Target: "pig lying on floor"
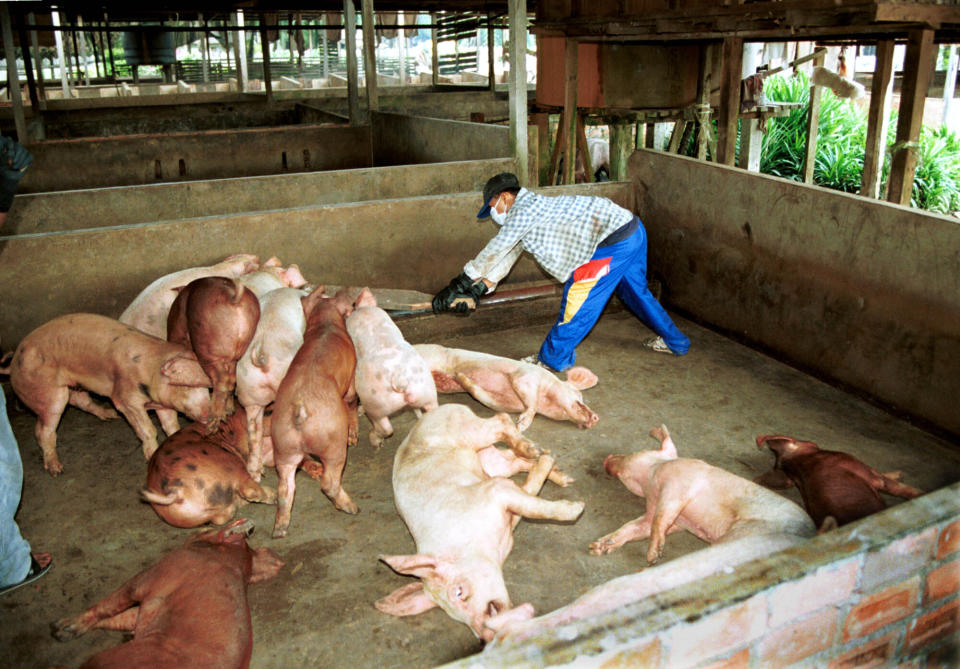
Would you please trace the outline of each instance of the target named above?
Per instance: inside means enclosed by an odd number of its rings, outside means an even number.
[[[506,413],[480,420],[468,407],[448,403],[423,415],[400,445],[394,459],[393,484],[396,506],[416,542],[417,555],[384,555],[379,558],[399,573],[415,576],[422,580],[404,586],[375,603],[378,610],[397,616],[415,615],[438,605],[453,618],[468,625],[478,637],[488,642],[507,621],[531,618],[534,609],[529,603],[512,608],[501,568],[513,545],[512,530],[522,517],[571,521],[577,519],[585,506],[582,502],[544,500],[536,496],[547,477],[563,487],[573,480],[553,469],[553,460],[543,454],[530,442],[522,437]],[[531,472],[522,488],[506,477],[522,471]],[[493,445],[499,441],[508,444],[511,450],[502,451]]]
[[[521,414],[516,423],[521,433],[528,428],[537,412],[555,420],[569,420],[583,428],[593,427],[599,417],[583,403],[581,391],[597,384],[597,376],[586,367],[574,367],[566,371],[567,381],[562,381],[549,371],[537,365],[489,354],[428,344],[413,346],[426,362],[434,376],[437,391],[441,393],[469,392],[477,401],[494,410]]]
[[[214,276],[236,278],[258,269],[259,265],[257,255],[239,254],[231,256],[212,266],[185,269],[160,277],[148,285],[131,303],[120,316],[120,322],[130,325],[143,332],[162,339],[166,338],[167,330],[167,320],[170,308],[177,296],[176,290],[199,278]]]
[[[591,543],[590,550],[595,556],[609,553],[630,541],[651,538],[646,560],[653,564],[660,559],[667,534],[685,529],[713,545],[641,572],[617,578],[594,588],[573,602],[550,613],[528,621],[512,622],[497,635],[498,642],[519,643],[545,630],[599,614],[786,548],[814,535],[816,530],[805,512],[794,503],[750,481],[696,459],[678,458],[676,448],[665,426],[650,431],[661,443],[660,450],[607,456],[604,465],[608,473],[617,476],[630,491],[646,498],[646,514]]]
[[[376,448],[380,448],[385,438],[393,434],[390,416],[408,407],[413,409],[419,419],[422,411],[430,411],[438,406],[436,387],[427,364],[412,346],[404,340],[402,333],[387,313],[377,306],[376,297],[365,287],[356,298],[354,311],[346,318],[346,326],[357,352],[355,383],[361,405],[373,428],[369,434],[370,443]]]
[[[102,419],[117,417],[116,411],[101,406],[90,397],[90,392],[110,398],[117,409],[129,422],[141,440],[144,456],[149,459],[157,447],[157,432],[146,410],[155,409],[164,431],[169,435],[179,430],[177,411],[203,423],[209,419],[211,408],[208,378],[200,366],[194,353],[184,346],[150,336],[110,318],[94,314],[71,314],[56,318],[37,328],[21,340],[7,368],[0,371],[10,374],[11,384],[18,397],[37,414],[35,434],[43,453],[44,467],[54,477],[63,471],[56,450],[56,430],[61,416],[69,403]]]
[[[201,532],[188,539],[184,547],[170,553],[80,615],[62,619],[51,625],[54,637],[61,641],[73,639],[92,629],[104,629],[133,632],[133,640],[104,651],[87,660],[83,667],[197,667],[240,668],[249,666],[252,650],[252,628],[246,590],[248,585],[275,577],[285,563],[268,548],[251,549],[244,538],[253,530],[252,522],[240,518],[224,528]]]
[[[221,525],[231,520],[239,507],[247,502],[276,503],[276,491],[260,485],[251,478],[246,469],[246,459],[249,451],[245,412],[241,409],[226,419],[213,434],[206,434],[206,426],[196,423],[186,426],[163,442],[150,459],[145,487],[141,491],[141,497],[151,505],[162,520],[176,527],[188,528],[210,523]],[[270,460],[272,464],[272,442],[269,446]]]
[[[924,492],[899,482],[893,475],[880,473],[849,454],[836,451],[822,450],[813,442],[796,440],[785,436],[761,435],[756,438],[757,447],[761,449],[766,444],[776,456],[775,468],[757,478],[756,482],[772,488],[786,488],[793,484],[800,490],[805,508],[821,531],[846,524],[885,509],[886,505],[879,492],[883,492],[911,500]]]

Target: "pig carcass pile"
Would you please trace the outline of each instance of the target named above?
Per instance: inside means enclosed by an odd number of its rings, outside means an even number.
[[[426,344],[411,346],[369,289],[342,288],[333,295],[308,283],[297,266],[238,253],[210,266],[180,270],[151,282],[116,321],[104,315],[79,313],[60,316],[30,332],[0,366],[20,400],[37,415],[35,434],[46,470],[55,477],[64,470],[56,451],[56,427],[68,404],[106,420],[123,416],[133,428],[148,462],[145,486],[131,485],[165,522],[180,528],[227,524],[247,501],[277,505],[273,539],[290,532],[297,469],[306,471],[340,512],[359,513],[342,480],[349,447],[358,444],[360,413],[370,421],[369,443],[378,449],[395,433],[389,418],[410,408],[418,419],[396,448],[392,481],[396,509],[416,543],[416,554],[378,556],[397,573],[417,578],[375,602],[386,615],[410,616],[437,606],[491,644],[523,641],[545,628],[591,616],[795,544],[820,531],[884,508],[877,490],[910,498],[923,493],[844,455],[787,437],[760,435],[757,446],[768,445],[778,458],[775,469],[757,480],[768,486],[798,485],[809,513],[774,492],[700,460],[681,458],[664,425],[652,431],[660,449],[607,457],[603,468],[646,501],[646,514],[584,547],[595,555],[604,555],[631,541],[649,539],[648,563],[658,563],[668,533],[685,528],[712,546],[600,586],[558,610],[536,618],[534,603],[513,604],[501,570],[513,546],[513,529],[523,517],[574,524],[589,501],[552,501],[539,496],[546,481],[568,487],[574,480],[555,467],[553,458],[523,435],[537,415],[591,429],[600,419],[581,394],[599,381],[587,367],[571,368],[562,379],[539,366],[486,353]],[[132,630],[133,640],[91,658],[91,664],[179,666],[182,658],[210,658],[209,666],[247,666],[252,650],[245,584],[270,579],[284,564],[273,550],[247,546],[248,521],[237,520],[221,529],[202,532],[78,616],[54,623],[54,635],[63,641],[95,628]],[[484,420],[460,403],[438,404],[438,394],[466,393],[498,414]],[[277,490],[259,484],[268,467],[277,469]],[[160,444],[147,410],[154,410],[167,439]],[[195,421],[181,430],[178,413]],[[510,477],[527,474],[519,485]]]

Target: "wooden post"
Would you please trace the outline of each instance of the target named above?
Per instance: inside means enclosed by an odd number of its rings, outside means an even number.
[[[892,153],[887,195],[888,201],[905,205],[910,205],[916,162],[916,148],[922,125],[924,104],[938,51],[937,45],[933,43],[934,33],[933,29],[915,29],[908,34],[896,139]]]
[[[712,53],[715,48],[713,44],[706,44],[701,46],[700,53],[700,75],[698,83],[697,110],[696,114],[699,125],[699,131],[697,137],[697,159],[706,160],[712,132],[710,95],[712,76]]]
[[[109,54],[110,66],[112,80],[116,82],[117,79],[116,74],[116,69],[111,39],[111,32],[108,15],[105,11],[104,16],[105,31],[107,46],[107,50]]]
[[[720,84],[720,97],[718,115],[718,140],[716,162],[731,166],[735,164],[736,152],[737,128],[739,115],[740,85],[743,56],[743,39],[739,37],[728,37],[723,40],[722,45]]]
[[[51,23],[54,28],[54,34],[59,68],[62,90],[63,99],[70,99],[70,88],[68,79],[67,66],[65,60],[62,31],[58,29],[60,25],[59,12],[55,11],[51,13]]]
[[[942,120],[942,124],[946,126],[950,131],[955,131],[956,124],[952,119],[952,109],[954,102],[954,98],[958,68],[958,58],[957,45],[954,44],[949,47],[949,52],[948,63],[944,87],[944,102]]]
[[[328,79],[329,75],[329,60],[327,30],[320,30],[321,36],[321,46],[323,53],[323,70],[322,70],[324,79]],[[321,17],[322,25],[326,25],[327,21],[327,15],[325,14]]]
[[[407,60],[406,43],[406,28],[401,28],[398,33],[397,42],[399,51],[398,55],[399,63],[399,84],[402,88],[406,83],[406,64]],[[402,11],[398,13],[398,23],[402,26],[405,24],[407,15]]]
[[[487,28],[488,76],[488,85],[490,92],[495,90],[496,79],[494,63],[495,56],[494,39],[495,35],[493,26],[494,14],[488,12],[487,16],[488,24]],[[541,133],[538,140],[541,144],[544,140],[545,136]]]
[[[752,119],[742,118],[740,126],[740,153],[738,159],[738,166],[744,169],[752,171],[759,171],[762,147],[763,132],[759,129],[760,123],[758,119]],[[743,66],[740,74],[744,78],[755,74],[757,66],[761,64],[764,44],[760,43],[749,43],[744,45],[743,54]]]
[[[559,163],[565,141],[566,134],[563,116],[561,115],[558,119],[556,135],[554,141],[550,163],[550,173],[547,185],[558,185],[561,177],[559,174]]]
[[[562,120],[565,135],[563,184],[573,184],[575,180],[577,114],[578,54],[578,42],[574,39],[567,37],[565,45],[565,85],[564,112]]]
[[[355,126],[361,124],[358,87],[358,67],[356,51],[356,12],[354,0],[344,0],[344,28],[347,69],[348,108],[350,125]]]
[[[512,154],[516,160],[518,180],[522,187],[529,185],[528,150],[528,99],[526,79],[527,6],[525,0],[508,0],[508,16],[510,35],[510,79],[509,83],[510,139]]]
[[[38,40],[38,35],[36,30],[31,30],[30,36],[36,69],[36,73],[40,103],[40,109],[46,109],[46,100],[42,57],[40,51]],[[32,12],[28,14],[28,20],[31,25],[36,25],[35,16]]]
[[[439,82],[439,68],[438,43],[438,31],[436,27],[438,15],[437,13],[431,13],[431,23],[434,27],[431,28],[431,50],[432,84],[435,88]]]
[[[688,123],[684,120],[679,120],[674,123],[666,151],[670,153],[678,153],[683,139],[686,133]]]
[[[77,65],[80,72],[80,80],[84,86],[89,85],[89,76],[86,55],[86,36],[84,32],[74,31],[73,35],[74,37]],[[77,26],[82,28],[83,24],[82,15],[77,15]]]
[[[656,123],[649,122],[645,124],[644,143],[644,148],[655,149]]]
[[[376,43],[374,27],[374,21],[373,0],[361,0],[364,62],[368,112],[378,111],[378,95],[376,63]]]
[[[880,40],[876,47],[875,68],[873,76],[865,151],[860,194],[868,197],[879,198],[882,168],[886,149],[887,130],[893,83],[893,59],[895,43],[893,40]]]
[[[246,46],[245,31],[239,30],[234,33],[233,42],[237,67],[239,92],[243,93],[247,91],[248,87],[248,72],[246,56]],[[243,11],[239,10],[234,13],[235,25],[242,28],[244,24]]]
[[[202,13],[199,17],[200,24],[203,31],[201,41],[202,79],[203,83],[209,83],[209,61],[210,57],[209,50],[209,34],[207,28],[207,22]]]
[[[537,149],[539,170],[537,176],[537,182],[535,185],[541,186],[548,185],[550,179],[551,157],[549,123],[549,114],[545,113],[535,113],[531,115],[531,119],[538,129],[537,135],[538,139]]]
[[[585,135],[585,129],[584,116],[578,113],[577,118],[577,144],[581,155],[584,168],[585,182],[590,183],[595,182],[594,175],[594,168]]]
[[[13,39],[12,25],[8,3],[4,2],[0,4],[0,27],[2,34],[7,73],[7,81],[10,98],[12,105],[18,142],[25,144],[30,141],[27,132],[16,59],[16,54]]]
[[[265,15],[261,12],[259,18],[259,23],[258,30],[260,38],[263,63],[263,73],[266,101],[269,106],[273,101],[272,83],[270,57],[270,45],[266,28]]]
[[[807,122],[807,139],[802,171],[803,183],[809,184],[813,183],[818,136],[819,111],[821,94],[819,86],[811,85],[809,95],[809,106]],[[814,66],[821,66],[824,61],[824,55],[820,54],[814,60]]]
[[[23,15],[21,14],[18,21],[18,38],[21,48],[27,82],[28,90],[31,102],[33,116],[39,117],[40,103],[40,99],[37,88],[37,84],[34,73],[34,69],[31,57],[31,52],[28,44],[27,31],[23,24]]]
[[[627,167],[628,159],[632,152],[632,123],[614,123],[609,126],[610,180],[615,181],[628,180]]]

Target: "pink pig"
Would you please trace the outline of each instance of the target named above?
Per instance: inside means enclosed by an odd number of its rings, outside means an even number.
[[[273,257],[264,263],[258,270],[245,274],[238,279],[259,298],[274,290],[287,287],[300,288],[306,285],[306,280],[295,263],[284,269],[277,258]]]
[[[527,430],[537,412],[555,420],[569,420],[583,428],[590,428],[598,422],[598,416],[583,403],[581,390],[593,387],[598,381],[597,376],[586,367],[573,367],[566,372],[568,380],[562,381],[549,371],[537,365],[489,354],[428,344],[414,346],[430,368],[435,380],[437,391],[441,393],[468,392],[478,401],[495,411],[520,412],[516,427],[522,432]]]
[[[167,435],[179,430],[177,410],[198,421],[208,421],[211,409],[209,380],[192,352],[185,346],[153,337],[113,319],[94,314],[69,314],[49,321],[24,337],[13,355],[8,371],[13,389],[23,402],[37,414],[35,434],[43,453],[44,467],[54,476],[63,472],[56,451],[56,427],[68,403],[103,419],[116,417],[116,411],[97,405],[88,392],[108,397],[129,422],[141,440],[144,456],[148,459],[157,448],[157,433],[146,411],[154,408]]]
[[[413,347],[405,341],[398,327],[383,309],[378,308],[374,295],[366,288],[356,297],[354,310],[346,320],[346,325],[357,352],[357,363],[355,383],[360,402],[373,427],[369,435],[371,443],[378,449],[386,438],[393,434],[390,416],[410,406],[420,418],[421,410],[429,411],[438,407],[436,387],[429,368]]]
[[[411,555],[385,555],[380,558],[397,572],[418,577],[419,581],[404,586],[375,603],[379,610],[397,616],[414,615],[439,605],[453,619],[467,624],[479,638],[489,642],[497,630],[508,623],[531,618],[534,609],[529,603],[512,607],[501,568],[513,545],[512,530],[522,517],[574,522],[585,508],[583,502],[545,500],[536,496],[547,477],[562,486],[573,480],[553,469],[553,461],[523,437],[505,413],[481,420],[466,405],[446,404],[423,415],[400,445],[394,459],[393,482],[396,507],[414,538],[418,553]],[[522,471],[531,472],[522,488],[507,477]],[[493,445],[501,441],[512,449],[502,451]]]
[[[177,289],[185,286],[195,279],[212,276],[235,278],[258,269],[258,259],[256,255],[240,254],[231,256],[212,266],[186,269],[163,276],[150,283],[133,301],[124,311],[119,318],[120,322],[130,325],[146,333],[165,340],[167,333],[167,319],[170,308],[177,296]]]

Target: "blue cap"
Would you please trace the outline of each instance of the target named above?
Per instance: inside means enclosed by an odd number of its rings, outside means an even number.
[[[488,180],[483,190],[483,201],[482,206],[477,215],[478,220],[490,216],[490,200],[504,191],[515,189],[520,190],[520,185],[517,177],[514,173],[505,172],[496,175]]]

